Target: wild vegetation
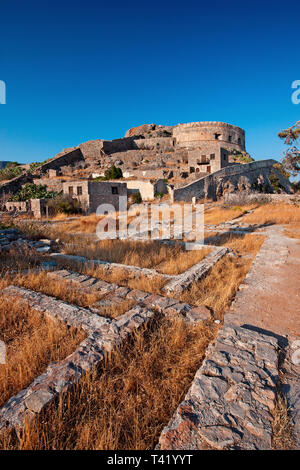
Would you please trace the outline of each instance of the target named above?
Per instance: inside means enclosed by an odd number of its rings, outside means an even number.
[[[10,162],[10,163],[6,165],[6,167],[0,170],[0,181],[3,181],[10,180],[19,176],[23,173],[23,169],[15,162]]]
[[[5,365],[0,365],[0,406],[2,406],[10,397],[29,385],[33,379],[42,373],[51,362],[61,360],[73,352],[78,344],[85,338],[84,333],[73,328],[68,328],[65,324],[58,322],[54,322],[38,312],[34,311],[24,303],[15,298],[9,299],[0,294],[0,340],[6,344],[6,350],[7,360]]]
[[[26,426],[18,441],[13,435],[0,436],[0,447],[7,449],[15,448],[24,449],[88,449],[131,450],[153,449],[161,431],[184,396],[196,371],[204,358],[206,347],[216,334],[216,326],[208,326],[200,325],[190,326],[178,319],[155,321],[150,328],[136,334],[134,338],[121,349],[115,351],[102,368],[84,377],[73,391],[61,397],[58,404],[51,405],[36,422]]]
[[[234,219],[243,215],[248,211],[255,208],[257,205],[249,205],[237,206],[233,207],[229,205],[221,205],[223,206],[218,206],[206,209],[204,215],[204,223],[207,224],[217,225],[224,222]]]
[[[89,259],[100,259],[100,260],[145,268],[154,269],[161,273],[168,274],[179,274],[185,271],[196,263],[200,262],[209,253],[209,248],[195,251],[187,251],[179,244],[172,246],[156,241],[148,241],[144,242],[124,240],[104,240],[96,243],[92,242],[88,244],[83,240],[78,240],[74,243],[66,244],[64,250],[67,254],[83,256]]]
[[[282,225],[295,223],[300,222],[300,206],[295,204],[296,205],[281,203],[276,204],[266,204],[259,207],[253,212],[243,217],[243,222],[251,224],[263,225],[266,224],[280,224]]]

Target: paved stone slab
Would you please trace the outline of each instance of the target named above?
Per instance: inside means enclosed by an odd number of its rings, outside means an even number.
[[[217,449],[271,449],[272,427],[272,411],[275,405],[275,386],[278,379],[278,345],[276,339],[239,327],[224,326],[220,331],[214,344],[210,345],[207,351],[206,359],[196,374],[193,382],[184,400],[179,406],[173,417],[160,436],[158,448],[162,450],[182,450],[203,449],[207,445]]]

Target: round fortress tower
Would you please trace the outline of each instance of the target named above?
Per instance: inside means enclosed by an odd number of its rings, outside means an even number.
[[[236,126],[221,122],[192,122],[194,123],[179,124],[173,128],[173,136],[176,140],[177,147],[195,148],[203,146],[204,143],[218,143],[223,147],[230,149],[236,149],[240,151],[245,151],[245,131],[242,129]]]

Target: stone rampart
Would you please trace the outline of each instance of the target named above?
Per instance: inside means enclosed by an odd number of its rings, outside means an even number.
[[[201,146],[203,141],[218,142],[227,148],[232,149],[236,149],[241,151],[245,151],[245,131],[242,129],[236,126],[221,122],[193,122],[195,123],[178,124],[173,131],[173,136],[175,137],[177,146],[191,148]]]
[[[264,188],[272,187],[269,177],[272,171],[276,174],[280,180],[280,184],[284,187],[286,192],[290,193],[292,190],[291,185],[288,180],[281,175],[273,166],[277,162],[271,159],[262,161],[249,163],[244,165],[240,164],[228,166],[183,187],[175,189],[173,195],[174,201],[192,201],[192,198],[200,199],[209,198],[215,200],[228,192],[247,190],[256,185],[260,185]]]

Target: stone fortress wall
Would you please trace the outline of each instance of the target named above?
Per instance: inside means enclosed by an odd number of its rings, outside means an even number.
[[[173,137],[175,138],[177,147],[185,147],[189,148],[200,147],[204,145],[208,146],[213,143],[218,143],[224,148],[240,150],[241,152],[245,151],[245,131],[237,126],[221,122],[195,122],[193,123],[179,124],[173,128]]]
[[[287,193],[292,193],[292,188],[290,182],[285,178],[274,168],[275,160],[269,159],[270,160],[259,161],[243,165],[238,164],[226,167],[214,173],[201,178],[194,182],[173,190],[172,197],[173,201],[183,201],[190,202],[194,197],[197,200],[208,198],[215,200],[219,197],[223,196],[226,192],[243,191],[251,189],[253,185],[260,184],[265,187],[272,186],[269,179],[271,172],[277,175],[281,183]]]

